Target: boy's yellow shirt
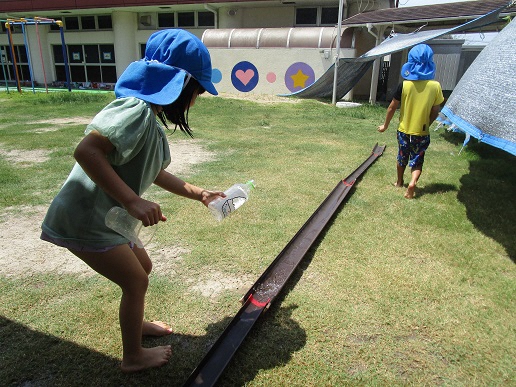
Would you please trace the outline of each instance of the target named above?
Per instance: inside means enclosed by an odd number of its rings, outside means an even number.
[[[444,100],[440,82],[433,80],[426,80],[412,81],[404,80],[403,83],[400,112],[400,121],[398,130],[409,135],[429,135],[430,113],[433,106],[441,104]]]

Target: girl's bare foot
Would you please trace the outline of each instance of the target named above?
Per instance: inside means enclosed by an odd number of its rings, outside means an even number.
[[[407,191],[404,196],[404,197],[408,199],[413,199],[414,197],[415,187],[417,186],[409,184],[408,189],[407,187]]]
[[[151,321],[153,322],[144,321],[143,324],[142,331],[142,335],[147,336],[163,336],[168,335],[172,333],[172,329],[165,323],[160,321]]]
[[[123,372],[127,373],[131,373],[141,371],[146,369],[158,367],[162,366],[168,362],[171,356],[171,345],[162,346],[151,348],[142,348],[138,355],[129,358],[125,357],[122,361],[121,368]]]

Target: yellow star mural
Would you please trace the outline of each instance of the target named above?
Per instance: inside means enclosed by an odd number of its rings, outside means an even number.
[[[292,79],[294,83],[293,86],[294,88],[297,87],[305,88],[305,84],[307,80],[309,77],[309,75],[304,74],[301,70],[300,68],[297,73],[291,76],[291,80]]]

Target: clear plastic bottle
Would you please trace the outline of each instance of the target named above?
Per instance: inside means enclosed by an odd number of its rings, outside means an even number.
[[[115,206],[108,211],[105,218],[105,224],[107,226],[136,244],[141,249],[151,241],[157,228],[157,225],[146,227],[144,227],[142,222],[132,216],[123,208]]]
[[[235,211],[247,201],[251,190],[255,187],[254,180],[251,180],[244,184],[239,183],[232,186],[224,192],[226,197],[222,198],[218,198],[209,203],[208,207],[217,221],[220,221],[228,216]]]

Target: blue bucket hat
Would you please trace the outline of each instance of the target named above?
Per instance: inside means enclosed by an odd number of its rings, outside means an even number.
[[[408,58],[408,62],[403,65],[401,71],[401,76],[407,80],[434,80],[436,67],[433,61],[433,52],[429,45],[423,44],[418,44],[409,51]]]
[[[115,85],[115,94],[117,98],[128,97],[136,97],[151,103],[159,105],[169,105],[178,98],[190,76],[194,78],[210,93],[214,95],[218,94],[211,80],[212,72],[210,55],[205,45],[194,35],[182,29],[166,29],[153,33],[148,40],[146,47],[144,59],[131,63],[122,74]]]

